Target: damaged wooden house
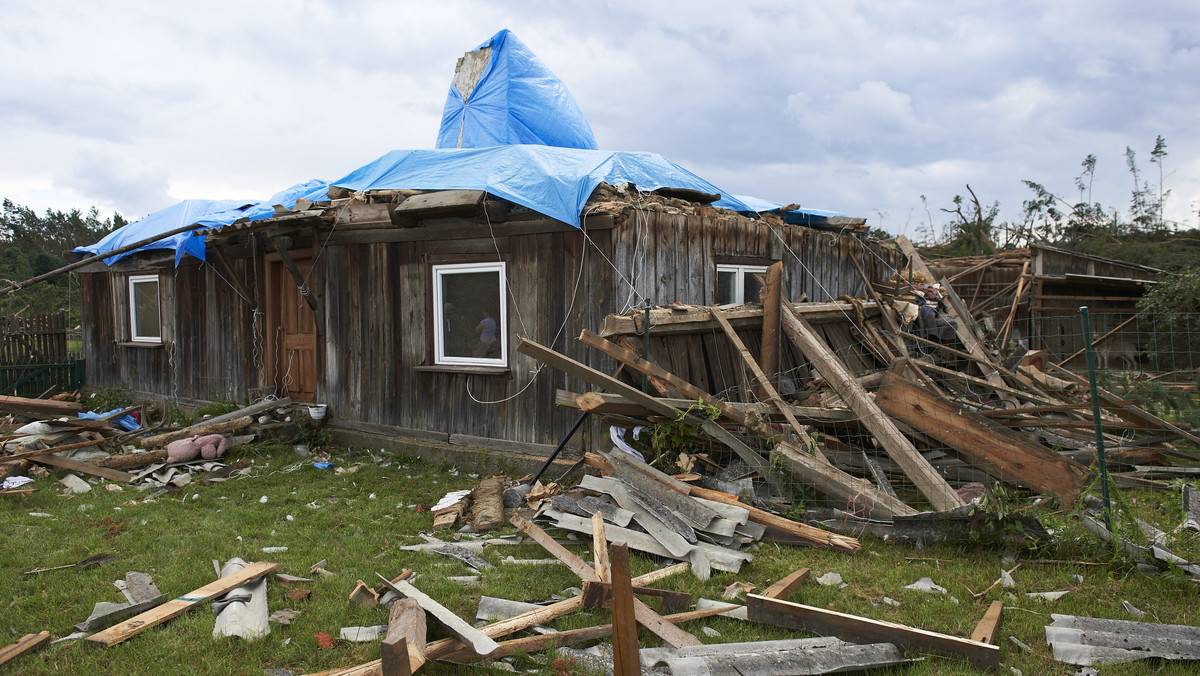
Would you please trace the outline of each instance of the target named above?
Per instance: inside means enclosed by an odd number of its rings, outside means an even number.
[[[126,386],[134,395],[190,402],[255,399],[272,395],[327,405],[330,428],[341,441],[377,447],[467,447],[544,457],[571,426],[575,415],[555,405],[557,390],[579,388],[567,376],[515,351],[517,338],[529,338],[612,373],[617,362],[590,354],[573,339],[585,329],[600,332],[603,317],[646,306],[737,304],[757,300],[760,276],[772,262],[783,261],[783,292],[792,300],[824,301],[864,292],[864,275],[887,278],[899,255],[868,248],[851,233],[863,230],[864,219],[735,197],[656,154],[598,151],[590,129],[564,86],[511,34],[504,30],[460,60],[436,149],[393,151],[339,179],[299,184],[259,203],[188,201],[152,215],[79,252],[100,255],[141,239],[173,234],[126,254],[109,257],[79,271],[84,310],[83,337],[91,387]],[[702,382],[719,392],[742,382],[732,363],[697,353],[695,359],[712,358]],[[596,425],[573,439],[574,452],[611,447]],[[532,99],[554,91],[551,103]],[[498,99],[522,105],[489,106]]]

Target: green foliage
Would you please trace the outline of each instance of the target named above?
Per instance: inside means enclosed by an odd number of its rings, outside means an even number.
[[[299,444],[306,444],[312,449],[316,449],[322,447],[331,445],[332,441],[331,433],[325,425],[317,421],[304,421],[299,424],[300,429],[295,441]]]
[[[1166,276],[1148,290],[1138,302],[1138,310],[1153,315],[1159,322],[1165,322],[1169,327],[1182,326],[1190,317],[1200,313],[1200,269],[1189,268],[1175,275]]]
[[[90,410],[102,413],[116,409],[134,406],[135,402],[127,391],[128,383],[124,385],[114,386],[97,389],[84,403]]]
[[[241,406],[236,401],[229,399],[223,399],[218,397],[209,403],[196,409],[194,413],[194,417],[201,418],[207,414],[214,417],[222,415],[238,410]]]
[[[0,213],[0,278],[4,283],[21,282],[64,266],[67,262],[62,253],[78,246],[94,243],[112,231],[128,223],[118,213],[101,221],[97,208],[84,213],[76,209],[65,212],[47,209],[41,216],[29,208],[4,199]],[[74,274],[67,274],[24,289],[18,293],[0,300],[0,314],[14,314],[20,312],[26,317],[62,311],[69,312],[69,321],[74,325],[79,322],[78,282]]]
[[[706,405],[702,401],[698,401],[686,410],[678,413],[675,420],[651,425],[651,449],[654,455],[652,465],[670,461],[669,467],[676,466],[680,453],[693,453],[696,446],[707,442],[707,435],[701,430],[684,421],[689,416],[715,420],[720,416],[720,410],[713,406]]]

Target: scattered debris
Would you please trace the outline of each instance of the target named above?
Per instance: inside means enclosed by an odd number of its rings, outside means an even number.
[[[1200,660],[1200,627],[1181,625],[1169,625],[1052,614],[1053,623],[1045,627],[1046,640],[1051,647],[1056,660],[1078,666],[1125,663],[1150,658],[1190,661]]]

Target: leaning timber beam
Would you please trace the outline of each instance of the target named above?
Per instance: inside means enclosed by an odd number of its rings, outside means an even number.
[[[947,510],[966,504],[907,438],[903,436],[892,421],[874,402],[837,356],[816,333],[809,324],[791,311],[790,305],[785,304],[782,320],[785,332],[815,368],[860,418],[863,425],[874,435],[880,446],[904,471],[909,478],[937,510]]]

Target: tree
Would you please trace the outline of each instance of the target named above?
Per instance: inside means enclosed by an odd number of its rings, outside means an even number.
[[[128,223],[119,213],[102,220],[97,209],[93,207],[85,213],[77,209],[65,211],[47,209],[41,216],[29,208],[4,198],[0,212],[0,280],[6,283],[18,282],[66,265],[65,252],[78,246],[95,242],[114,230]],[[44,314],[65,310],[70,312],[70,321],[77,322],[79,314],[77,285],[75,275],[65,275],[26,289],[0,300],[0,314],[22,313],[27,316]]]

